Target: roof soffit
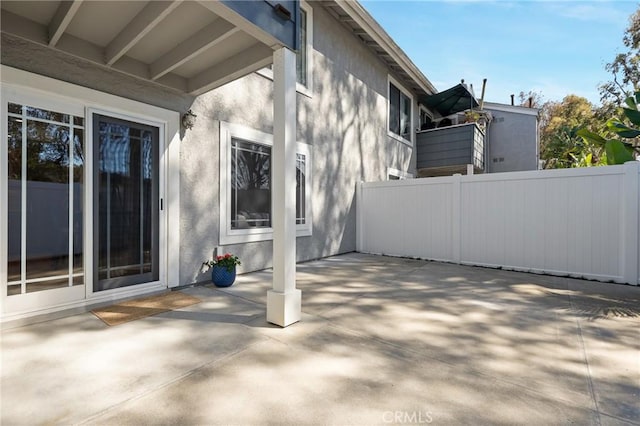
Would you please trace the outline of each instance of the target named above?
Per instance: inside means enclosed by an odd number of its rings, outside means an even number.
[[[85,61],[184,93],[198,95],[263,67],[272,62],[273,51],[282,46],[281,42],[220,2],[207,0],[189,1],[178,0],[158,1],[85,1],[81,0],[59,1],[4,1],[0,2],[1,12],[0,30],[4,33],[71,55]]]

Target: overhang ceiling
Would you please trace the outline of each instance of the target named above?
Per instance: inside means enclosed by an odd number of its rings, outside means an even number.
[[[198,95],[270,64],[274,50],[283,44],[251,24],[219,1],[81,1],[9,1],[1,0],[1,32],[63,52],[93,63],[184,93]]]

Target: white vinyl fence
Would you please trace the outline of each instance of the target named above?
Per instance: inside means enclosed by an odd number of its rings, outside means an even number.
[[[620,166],[444,177],[383,182],[361,183],[358,189],[357,247],[360,252],[417,258],[577,277],[638,285],[640,278],[639,228],[640,162],[630,162]]]

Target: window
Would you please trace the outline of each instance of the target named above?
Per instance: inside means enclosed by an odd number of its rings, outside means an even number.
[[[389,76],[389,88],[388,92],[389,106],[388,127],[389,135],[405,143],[412,144],[412,97],[393,79]]]
[[[272,135],[229,123],[220,123],[220,145],[221,153],[220,178],[221,182],[220,201],[221,210],[220,217],[220,244],[233,244],[245,242],[268,240],[272,238],[271,185],[271,156],[273,140]],[[310,147],[298,142],[296,160],[296,229],[298,237],[311,235],[310,197],[308,190],[310,183]]]
[[[300,18],[301,22],[299,38],[299,49],[296,56],[296,91],[310,97],[312,93],[312,75],[313,29],[313,10],[307,2],[300,1]],[[273,80],[273,67],[270,65],[258,71],[259,74],[269,79]]]
[[[431,116],[429,112],[422,106],[421,105],[419,109],[420,115],[419,121],[420,127],[419,125],[420,130],[426,130],[434,128],[434,124]]]
[[[299,50],[296,56],[296,82],[306,87],[307,87],[308,76],[307,71],[308,60],[307,55],[307,11],[301,6],[300,15],[300,19]]]
[[[298,153],[296,157],[296,225],[302,225],[306,224],[306,177],[307,173],[306,168],[307,155]]]
[[[231,147],[231,216],[230,221],[231,229],[243,229],[251,227],[262,228],[271,228],[271,147],[232,138]]]

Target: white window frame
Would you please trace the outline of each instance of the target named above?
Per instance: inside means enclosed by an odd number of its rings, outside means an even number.
[[[313,33],[313,9],[309,3],[305,1],[300,1],[300,6],[306,13],[306,37],[306,55],[307,73],[306,78],[307,82],[306,86],[296,81],[296,91],[301,94],[311,98],[313,97]],[[256,73],[268,79],[273,80],[273,69],[264,67],[256,72]]]
[[[220,122],[220,169],[220,212],[219,217],[220,245],[238,244],[243,243],[273,240],[273,227],[236,229],[232,229],[230,220],[232,187],[230,174],[231,168],[231,140],[234,138],[271,147],[273,146],[273,135],[241,125],[225,122]],[[296,152],[305,156],[305,224],[296,224],[296,237],[312,236],[312,206],[311,201],[312,165],[311,149],[310,145],[297,141]]]
[[[402,143],[411,147],[414,146],[415,139],[414,118],[415,104],[414,98],[410,91],[406,89],[403,85],[390,75],[388,75],[387,82],[387,100],[386,123],[386,127],[388,136]],[[397,88],[409,99],[411,108],[410,113],[410,122],[409,126],[410,132],[410,141],[401,136],[389,130],[390,124],[390,84],[392,84]]]
[[[391,174],[391,176],[395,176],[399,178],[399,180],[411,179],[414,178],[414,175],[410,173],[406,172],[393,168],[388,167],[390,168],[387,168],[387,180],[389,180],[388,178]]]

